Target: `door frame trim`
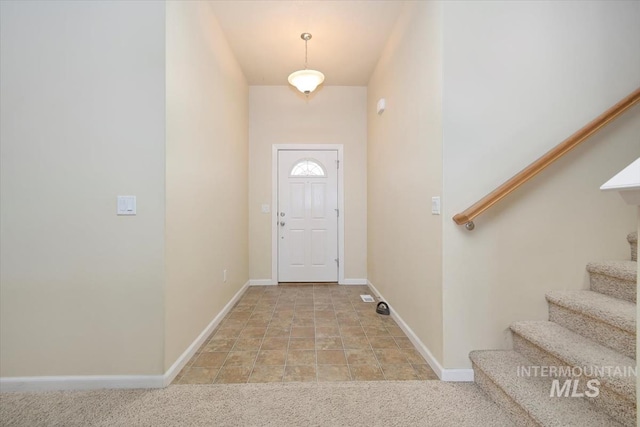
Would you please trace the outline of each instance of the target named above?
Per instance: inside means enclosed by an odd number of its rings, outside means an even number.
[[[344,219],[344,159],[343,152],[344,148],[343,144],[272,144],[272,182],[271,237],[272,264],[271,285],[278,285],[278,219],[277,215],[278,207],[278,151],[337,151],[339,164],[338,173],[338,207],[339,211],[338,222],[338,259],[340,260],[338,268],[338,284],[344,284],[345,259],[344,254],[344,232],[345,228]]]

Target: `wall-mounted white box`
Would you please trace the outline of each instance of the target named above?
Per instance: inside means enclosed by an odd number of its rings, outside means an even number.
[[[432,211],[431,211],[433,215],[440,215],[441,209],[440,198],[439,196],[435,196],[433,197],[432,198]]]
[[[136,196],[117,196],[117,215],[136,215]]]

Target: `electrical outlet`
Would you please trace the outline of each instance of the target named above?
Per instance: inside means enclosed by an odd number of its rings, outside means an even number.
[[[227,281],[227,269],[224,269],[223,272],[223,282],[226,283]]]

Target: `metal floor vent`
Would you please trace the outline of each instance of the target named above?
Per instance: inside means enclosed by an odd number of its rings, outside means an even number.
[[[375,299],[370,295],[360,295],[360,296],[364,303],[365,302],[375,302]]]

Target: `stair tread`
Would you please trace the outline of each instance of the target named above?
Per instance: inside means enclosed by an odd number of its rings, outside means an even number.
[[[596,292],[584,290],[574,291],[565,290],[563,291],[552,291],[546,294],[547,301],[555,304],[596,319],[625,331],[635,334],[636,328],[636,304]]]
[[[637,278],[637,261],[632,261],[612,260],[610,261],[591,262],[587,264],[587,271],[590,273],[600,274],[624,280],[635,282]]]
[[[476,366],[481,370],[499,387],[538,423],[545,426],[613,426],[620,425],[605,414],[598,411],[584,399],[576,398],[570,398],[550,397],[551,378],[545,377],[526,377],[517,375],[519,367],[530,366],[531,362],[523,356],[512,350],[486,350],[484,351],[472,351],[469,356]]]
[[[584,368],[588,371],[595,367],[607,367],[624,369],[636,367],[636,361],[586,338],[552,322],[544,321],[522,321],[511,324],[511,330],[541,348],[567,365]],[[608,376],[597,376],[601,383],[616,391],[627,399],[632,399],[635,403],[636,389],[635,385],[636,379],[633,375],[625,376],[615,375]]]

